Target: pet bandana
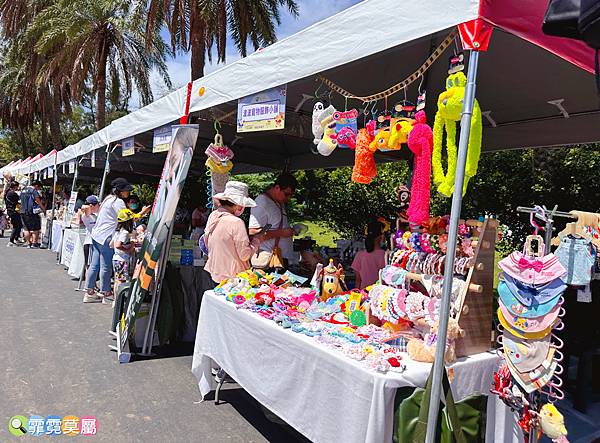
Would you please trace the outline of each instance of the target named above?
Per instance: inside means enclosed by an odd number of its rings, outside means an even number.
[[[498,286],[499,300],[508,310],[511,314],[526,318],[540,317],[548,313],[561,301],[561,297],[557,296],[544,303],[527,305],[521,302],[521,299],[528,301],[532,301],[533,298],[526,298],[528,294],[524,296],[518,297],[514,295],[506,281],[500,281]]]
[[[531,306],[544,304],[558,298],[558,296],[562,294],[566,288],[566,285],[562,280],[558,278],[542,285],[528,285],[505,273],[503,277],[506,284],[511,293],[525,306]]]
[[[518,371],[523,372],[528,372],[536,369],[543,363],[547,356],[550,347],[551,333],[542,339],[536,340],[525,340],[515,336],[508,331],[504,331],[502,341],[504,351],[504,355],[508,358]]]
[[[529,258],[520,252],[516,251],[507,257],[501,260],[498,264],[501,269],[508,275],[528,285],[540,285],[548,283],[564,275],[566,271],[556,256],[552,253],[543,257]]]

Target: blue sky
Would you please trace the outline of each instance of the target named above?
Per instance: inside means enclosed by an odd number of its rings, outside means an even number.
[[[317,22],[351,6],[359,2],[361,0],[296,0],[299,7],[299,14],[297,18],[292,17],[287,10],[282,12],[281,23],[277,28],[277,38],[282,39],[291,35]],[[175,58],[168,61],[168,67],[170,76],[174,87],[180,87],[184,85],[189,81],[190,75],[190,54],[178,54]],[[228,63],[234,62],[240,58],[236,48],[232,41],[228,41],[226,58]],[[154,76],[154,85],[155,99],[161,97],[166,93],[166,89],[163,83],[159,80],[158,76]],[[205,68],[205,73],[211,72],[224,65],[222,64],[207,65]],[[131,104],[133,108],[139,107],[137,97],[132,97]],[[253,49],[250,43],[247,47],[250,53]],[[168,42],[168,35],[163,34],[163,36]]]

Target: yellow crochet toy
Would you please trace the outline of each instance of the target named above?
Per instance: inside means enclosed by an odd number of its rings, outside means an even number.
[[[383,128],[378,130],[373,141],[371,142],[369,147],[372,152],[379,150],[384,151],[389,150],[388,146],[388,142],[390,137],[390,128]]]
[[[433,181],[437,186],[438,192],[445,196],[450,197],[454,191],[454,185],[457,157],[456,132],[456,126],[461,117],[467,79],[462,71],[448,76],[446,82],[446,90],[438,96],[438,110],[436,114],[433,130],[434,139],[432,157]],[[482,137],[482,119],[480,107],[475,99],[471,124],[464,184],[463,189],[463,196],[466,191],[469,179],[476,174],[481,151]],[[446,130],[447,172],[444,174],[441,158],[443,145],[444,129]]]
[[[413,127],[414,120],[393,119],[390,125],[390,135],[388,143],[388,150],[397,150],[401,149],[401,144],[406,144],[408,140],[408,136],[411,131]]]

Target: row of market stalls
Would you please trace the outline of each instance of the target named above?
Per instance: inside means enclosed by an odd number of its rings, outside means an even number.
[[[152,153],[155,131],[172,124],[199,123],[198,148],[190,170],[192,174],[204,174],[204,147],[212,141],[217,128],[235,154],[233,173],[339,167],[354,164],[354,151],[340,148],[327,157],[315,151],[311,129],[313,106],[318,99],[341,109],[359,109],[359,120],[388,109],[405,99],[415,102],[420,92],[427,91],[426,114],[431,122],[436,112],[436,96],[445,89],[449,57],[462,51],[459,40],[467,50],[465,63],[469,70],[465,107],[468,112],[475,95],[483,114],[483,152],[530,147],[540,148],[596,142],[600,140],[599,113],[593,79],[594,52],[582,43],[543,35],[540,27],[547,4],[545,0],[456,0],[441,6],[438,0],[413,0],[400,5],[391,0],[366,0],[271,46],[194,81],[147,106],[117,120],[104,129],[63,150],[13,162],[1,169],[2,173],[33,174],[75,161],[81,164],[80,173],[101,178],[109,165],[113,174],[160,176],[166,154]],[[305,389],[295,390],[296,382],[269,387],[267,396],[259,387],[280,376],[271,369],[242,371],[241,366],[226,368],[241,385],[314,441],[389,441],[393,428],[393,399],[396,388],[404,382],[362,372],[336,360],[334,370],[346,376],[322,381],[328,386],[323,403],[329,411],[353,411],[341,427],[340,417],[323,420],[323,408],[299,408],[308,398],[321,398],[317,384],[306,381]],[[238,100],[286,84],[285,129],[267,132],[236,133]],[[510,412],[492,409],[488,429],[489,441],[515,441],[522,438]],[[456,239],[462,196],[454,194],[449,232],[449,245]],[[456,180],[457,186],[463,179],[468,135],[461,134]],[[431,398],[440,398],[443,354],[437,355]],[[411,159],[407,149],[376,154],[378,162]],[[424,385],[428,370],[422,368],[411,373],[409,384]],[[134,155],[122,156],[123,141],[134,136]],[[452,278],[445,280],[442,317],[452,288]],[[461,36],[439,53],[440,47],[459,26]],[[353,378],[361,395],[349,395],[347,382]],[[446,270],[453,268],[455,251],[449,246]],[[429,418],[437,416],[438,401],[432,401]],[[202,388],[202,361],[194,367]],[[400,81],[404,87],[385,93],[386,89]],[[306,367],[296,367],[296,374],[313,372]],[[246,352],[248,369],[257,363]],[[318,361],[329,356],[315,351],[314,358]],[[492,325],[483,324],[484,334],[490,335]],[[381,98],[362,99],[382,91]],[[483,379],[475,370],[469,377]],[[427,441],[434,441],[430,428]],[[443,322],[439,333],[445,338]]]

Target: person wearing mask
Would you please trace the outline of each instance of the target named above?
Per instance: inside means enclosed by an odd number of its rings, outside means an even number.
[[[216,285],[225,279],[232,278],[239,273],[250,268],[249,260],[256,251],[260,243],[260,237],[256,236],[250,241],[244,222],[240,217],[247,207],[253,207],[257,204],[248,197],[248,187],[245,183],[237,181],[229,181],[226,185],[224,192],[215,195],[214,198],[219,208],[212,212],[207,221],[204,239],[208,249],[208,260],[204,268],[211,276],[213,281]]]
[[[17,207],[20,201],[20,197],[17,192],[19,188],[19,183],[15,181],[9,183],[9,185],[4,197],[5,205],[7,214],[10,219],[12,227],[11,235],[7,247],[14,247],[19,246],[18,239],[19,239],[22,227],[22,221],[19,213]]]
[[[84,255],[86,266],[89,264],[90,256],[90,251],[93,243],[92,240],[91,233],[96,223],[100,205],[98,198],[94,195],[89,195],[86,199],[84,204],[79,211],[80,218],[86,229],[86,236],[84,242]]]
[[[120,210],[126,208],[126,202],[133,188],[125,178],[116,178],[111,183],[111,192],[101,204],[96,223],[91,232],[92,244],[92,256],[86,279],[85,288],[86,292],[83,298],[84,303],[102,302],[105,297],[107,303],[114,300],[111,288],[112,262],[114,252],[110,242],[118,224],[118,214]],[[100,277],[100,294],[95,293],[94,286],[99,275]],[[144,207],[140,213],[140,217],[150,212],[150,207]]]
[[[131,210],[134,214],[138,214],[142,209],[142,205],[138,197],[132,194],[127,201],[127,208]],[[134,221],[134,228],[141,224],[147,224],[147,217],[137,217]]]
[[[24,227],[24,231],[25,243],[29,243],[29,248],[40,249],[41,215],[45,210],[45,205],[41,197],[41,190],[42,184],[38,179],[22,191],[20,196],[21,206],[21,216]]]
[[[256,206],[251,209],[249,224],[249,231],[250,235],[257,235],[265,225],[271,225],[271,230],[267,231],[264,242],[260,246],[259,252],[265,251],[270,255],[275,254],[280,252],[283,263],[287,268],[287,262],[294,257],[292,237],[296,234],[294,230],[290,228],[286,206],[293,194],[297,186],[297,182],[294,176],[288,173],[284,173],[278,177],[272,186],[265,192],[256,198]]]
[[[363,289],[375,283],[379,278],[379,271],[385,267],[385,251],[381,247],[383,240],[383,224],[377,220],[367,225],[367,234],[365,240],[365,249],[358,252],[355,257],[351,266],[356,273],[356,288]]]

